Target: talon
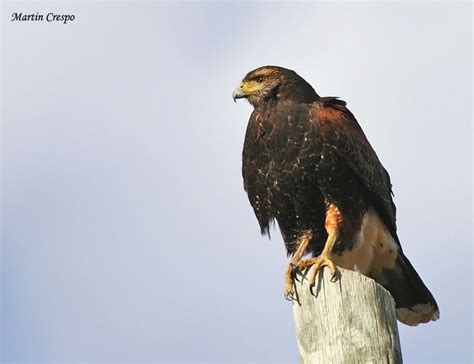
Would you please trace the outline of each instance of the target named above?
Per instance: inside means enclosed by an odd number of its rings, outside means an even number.
[[[291,302],[296,300],[295,293],[292,286],[288,286],[290,287],[286,287],[284,295],[284,297],[286,300]]]
[[[286,293],[285,292],[284,297],[286,300],[291,302],[295,300],[293,296],[293,293]]]

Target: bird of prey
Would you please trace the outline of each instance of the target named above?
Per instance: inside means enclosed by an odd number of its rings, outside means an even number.
[[[292,70],[274,66],[264,66],[249,72],[232,94],[234,99],[246,98],[254,108],[249,120],[244,143],[242,168],[244,187],[259,223],[262,234],[268,234],[271,223],[276,220],[280,229],[290,261],[285,274],[285,298],[294,299],[294,270],[303,271],[314,264],[309,284],[314,285],[317,271],[326,265],[334,275],[337,266],[357,271],[372,278],[387,289],[394,298],[398,320],[412,327],[439,318],[438,304],[402,251],[396,228],[396,208],[392,199],[392,187],[389,175],[381,163],[355,118],[342,100],[336,97],[320,97],[309,83]],[[311,258],[303,259],[306,254]]]

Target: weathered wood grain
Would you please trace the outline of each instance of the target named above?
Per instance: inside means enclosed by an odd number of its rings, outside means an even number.
[[[301,360],[302,364],[357,363],[402,363],[402,357],[398,333],[394,302],[389,292],[373,280],[358,273],[339,268],[336,281],[331,281],[331,274],[327,268],[320,271],[317,278],[315,287],[311,290],[307,279],[297,275],[301,283],[296,282],[296,294],[298,301],[293,302],[293,311]]]

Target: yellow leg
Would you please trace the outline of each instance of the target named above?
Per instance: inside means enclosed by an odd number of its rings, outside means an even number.
[[[342,216],[338,208],[333,204],[328,204],[326,212],[325,228],[328,234],[328,237],[322,252],[318,257],[300,261],[297,266],[298,266],[299,270],[303,271],[308,267],[314,265],[315,267],[312,272],[309,281],[311,286],[315,286],[316,277],[321,267],[326,266],[330,269],[333,276],[336,272],[336,266],[330,258],[331,253],[338,236],[339,227],[342,222]]]
[[[299,265],[302,255],[303,256],[311,238],[311,234],[308,232],[303,234],[299,240],[298,247],[296,251],[293,255],[288,265],[287,269],[285,273],[285,291],[284,295],[287,300],[294,300],[294,291],[293,287],[294,283],[293,278],[293,272],[295,268]]]

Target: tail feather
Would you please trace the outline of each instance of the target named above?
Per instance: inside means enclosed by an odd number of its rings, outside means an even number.
[[[439,310],[436,301],[431,293],[425,285],[406,256],[404,256],[403,252],[399,250],[394,269],[385,269],[379,283],[383,285],[392,295],[395,301],[397,318],[401,322],[410,326],[415,326],[419,324],[437,320],[439,317]]]

